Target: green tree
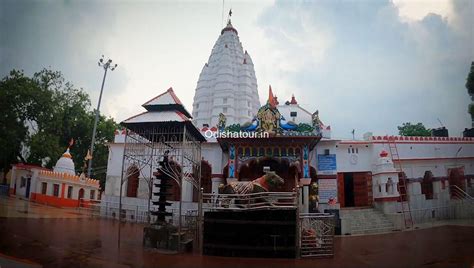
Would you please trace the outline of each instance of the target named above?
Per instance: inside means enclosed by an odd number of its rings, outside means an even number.
[[[430,130],[425,128],[425,127],[422,123],[412,124],[408,122],[407,123],[403,123],[402,126],[397,127],[399,131],[399,135],[404,136],[428,136],[432,135]]]
[[[34,80],[24,75],[23,71],[13,70],[0,81],[0,130],[2,134],[0,136],[0,147],[2,151],[0,155],[0,165],[4,172],[3,182],[6,183],[6,174],[13,163],[22,162],[26,162],[22,153],[22,149],[30,133],[30,126],[36,121],[38,117],[42,116],[48,111],[43,109],[51,95],[50,93],[41,89]]]
[[[467,90],[469,95],[471,96],[472,100],[474,100],[474,62],[471,63],[470,71],[466,80],[466,82],[465,86]],[[471,116],[472,126],[473,128],[474,126],[474,104],[472,103],[470,103],[468,111]]]
[[[33,104],[35,99],[40,100],[35,107],[33,115],[17,125],[24,130],[18,138],[20,145],[12,149],[18,156],[23,143],[29,150],[27,162],[51,168],[56,162],[65,150],[72,138],[75,142],[70,150],[76,167],[76,173],[81,173],[85,157],[90,146],[95,113],[90,108],[90,97],[81,89],[75,88],[73,84],[66,81],[60,72],[44,69],[39,72],[35,73],[32,78],[16,77],[9,82],[17,87],[25,88],[21,79],[28,81],[33,89]],[[108,155],[108,149],[106,143],[113,140],[114,132],[118,125],[113,119],[100,116],[99,120],[94,154],[93,169],[92,177],[100,180],[102,189],[104,188]],[[16,95],[15,90],[11,90],[10,96],[14,100],[22,97]],[[8,119],[10,125],[19,120],[11,120],[18,117]],[[7,136],[3,142],[8,143],[12,138]],[[7,165],[14,163],[15,159],[10,158]]]
[[[471,63],[470,71],[466,80],[466,82],[465,86],[468,91],[468,94],[472,96],[474,95],[474,62]]]

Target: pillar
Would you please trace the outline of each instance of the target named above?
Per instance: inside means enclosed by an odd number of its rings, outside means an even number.
[[[303,198],[302,199],[303,203],[302,210],[303,213],[309,213],[309,186],[307,185],[305,185],[301,188],[303,189],[302,194],[303,194],[302,196]]]
[[[193,198],[193,187],[194,187],[192,183],[188,181],[183,179],[182,181],[181,194],[182,198],[181,198],[183,202],[192,202]]]
[[[309,211],[309,186],[311,182],[311,178],[301,178],[299,182],[300,186],[300,201],[299,199],[300,211],[302,213],[308,213]]]
[[[381,183],[380,185],[381,189],[380,196],[382,197],[386,197],[388,193],[387,192],[387,183]]]

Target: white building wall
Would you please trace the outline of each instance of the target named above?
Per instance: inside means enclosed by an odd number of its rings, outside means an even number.
[[[449,168],[464,166],[465,169],[464,174],[474,174],[474,146],[474,142],[464,142],[435,143],[425,142],[412,143],[408,142],[397,143],[397,148],[399,157],[402,161],[402,168],[408,178],[420,178],[424,176],[426,170],[431,170],[434,177],[446,176]],[[373,144],[375,154],[380,151],[384,150],[390,153],[390,151],[387,143],[380,143],[378,142]]]
[[[338,172],[364,172],[372,170],[376,160],[379,152],[374,152],[373,146],[369,143],[344,141],[337,144],[337,166]]]
[[[209,142],[202,144],[202,147],[201,154],[204,160],[208,161],[211,165],[212,170],[212,174],[222,174],[224,166],[223,163],[223,155],[222,150],[220,146],[217,142]]]
[[[408,178],[422,178],[427,170],[431,170],[435,177],[446,176],[449,168],[464,166],[465,170],[465,174],[474,174],[474,158],[474,143],[458,143],[454,142],[441,144],[437,143],[411,143],[406,142],[402,143],[397,143],[399,157],[402,161],[402,167]],[[337,164],[338,172],[352,172],[369,171],[373,170],[377,158],[381,151],[384,150],[390,153],[388,143],[373,142],[369,141],[365,142],[359,141],[342,141],[337,144]],[[458,152],[462,146],[462,149]]]
[[[292,121],[297,124],[301,123],[312,124],[312,114],[308,111],[304,109],[297,104],[291,104],[287,105],[283,103],[282,104],[283,100],[281,101],[279,100],[280,104],[277,108],[280,113],[286,120],[287,121]],[[291,117],[291,112],[296,112],[296,117]]]
[[[12,174],[12,183],[13,181],[12,189],[15,184],[16,184],[16,194],[17,196],[26,197],[27,182],[27,178],[32,176],[32,172],[28,170],[18,169],[15,168],[15,172],[13,173]],[[21,178],[23,177],[25,178],[23,187],[22,185],[21,187]]]

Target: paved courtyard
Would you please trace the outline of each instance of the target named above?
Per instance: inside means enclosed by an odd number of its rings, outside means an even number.
[[[380,235],[345,237],[337,237],[335,243],[335,257],[331,259],[249,259],[201,256],[197,254],[166,254],[150,249],[144,249],[141,244],[143,224],[121,223],[121,237],[120,248],[118,244],[119,223],[112,220],[91,218],[76,211],[43,206],[12,198],[0,197],[0,267],[177,267],[358,267],[474,267],[474,226],[465,225],[447,225],[410,231]]]

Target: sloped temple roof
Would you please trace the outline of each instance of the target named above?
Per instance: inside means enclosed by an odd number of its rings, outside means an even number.
[[[154,98],[153,98],[142,105],[146,110],[146,111],[131,117],[121,122],[121,125],[137,133],[140,133],[139,129],[144,130],[142,129],[164,126],[186,126],[186,128],[193,136],[197,141],[205,141],[205,139],[197,128],[192,124],[191,119],[192,118],[190,114],[185,108],[180,100],[175,94],[172,88],[169,88],[168,90]]]
[[[192,119],[191,115],[185,108],[180,100],[176,95],[172,87],[170,87],[167,91],[151,99],[142,105],[147,111],[178,111],[185,115],[188,118]]]

